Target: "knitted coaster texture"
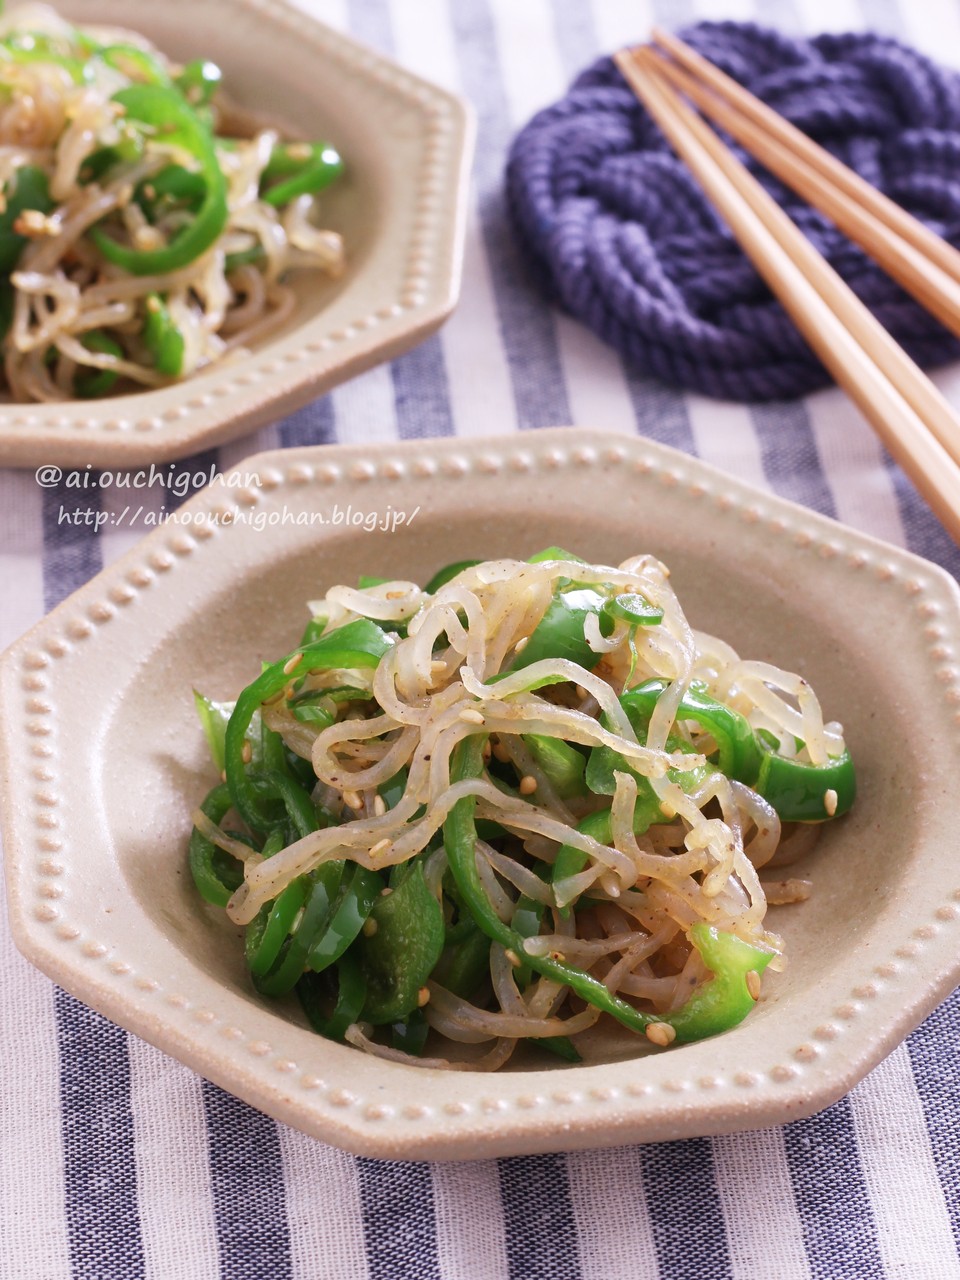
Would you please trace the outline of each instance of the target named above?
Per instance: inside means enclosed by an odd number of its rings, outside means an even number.
[[[548,297],[621,352],[636,372],[715,397],[749,402],[799,397],[829,382],[826,372],[608,57],[585,69],[562,100],[537,114],[512,142],[505,184],[513,224],[536,279]],[[862,33],[795,39],[751,23],[700,23],[680,33],[689,43],[866,179],[954,244],[960,245],[960,77],[893,39]],[[960,343],[829,222],[735,146],[734,150],[917,363],[930,367],[960,357]]]

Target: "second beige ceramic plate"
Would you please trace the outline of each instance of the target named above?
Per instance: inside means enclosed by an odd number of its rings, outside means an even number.
[[[444,441],[385,447],[375,461],[350,448],[275,453],[243,463],[257,478],[242,490],[215,485],[63,605],[7,653],[0,668],[4,834],[12,927],[19,946],[43,970],[80,998],[263,1110],[305,1131],[354,1151],[397,1157],[465,1158],[737,1131],[807,1115],[843,1094],[914,1026],[960,978],[960,877],[955,854],[955,789],[960,770],[960,600],[953,580],[930,564],[745,486],[687,457],[644,441],[565,430],[483,442]],[[294,1009],[258,998],[245,974],[239,936],[193,889],[184,861],[191,811],[212,782],[190,689],[228,698],[301,634],[307,600],[362,573],[422,579],[451,559],[530,554],[556,541],[592,559],[614,561],[648,550],[667,562],[691,622],[730,640],[743,654],[780,663],[809,676],[829,716],[842,720],[859,769],[860,795],[853,813],[826,832],[809,865],[813,897],[772,915],[788,946],[789,969],[765,983],[762,1001],[741,1027],[711,1040],[658,1053],[625,1032],[597,1041],[582,1066],[530,1064],[493,1075],[439,1072],[375,1059],[311,1034]]]
[[[348,266],[337,281],[307,270],[290,276],[298,304],[290,320],[239,363],[215,365],[191,379],[159,389],[91,401],[0,406],[0,464],[25,466],[43,463],[118,468],[166,461],[227,440],[287,414],[364,369],[397,355],[436,329],[451,311],[458,297],[473,118],[464,102],[280,0],[56,0],[60,13],[78,24],[119,24],[149,37],[165,54],[182,61],[209,57],[223,68],[225,89],[240,106],[277,124],[291,136],[330,141],[345,157],[345,176],[323,194],[324,224],[343,235]]]

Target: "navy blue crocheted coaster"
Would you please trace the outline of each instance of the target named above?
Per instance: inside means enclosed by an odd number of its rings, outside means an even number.
[[[830,381],[828,376],[609,59],[603,58],[579,75],[566,97],[537,115],[514,139],[507,169],[507,194],[514,225],[539,282],[550,297],[620,351],[639,372],[716,397],[758,401],[800,396]],[[700,23],[681,33],[688,42],[864,177],[953,243],[960,245],[960,78],[895,40],[869,34],[827,35],[800,41],[750,23]],[[738,153],[825,256],[919,364],[932,366],[960,356],[960,344],[840,232],[737,148]]]

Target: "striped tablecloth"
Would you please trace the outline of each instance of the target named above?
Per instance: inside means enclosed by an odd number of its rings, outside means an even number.
[[[953,997],[843,1101],[807,1121],[737,1137],[434,1167],[350,1157],[265,1118],[65,995],[21,960],[0,923],[0,1277],[4,1280],[134,1280],[434,1279],[481,1280],[682,1280],[921,1279],[959,1278],[960,1186],[960,1003]],[[651,436],[958,571],[960,554],[846,400],[837,392],[755,409],[706,402],[640,379],[576,324],[547,310],[524,284],[500,197],[505,150],[513,132],[597,54],[642,36],[653,19],[674,26],[702,17],[757,17],[793,32],[870,27],[903,37],[943,60],[960,63],[960,4],[946,0],[302,0],[317,15],[469,97],[478,109],[479,137],[461,304],[441,334],[389,366],[375,369],[293,417],[191,463],[225,469],[257,449],[293,444],[502,433],[570,422]],[[0,641],[7,643],[128,546],[137,532],[57,525],[58,493],[41,491],[29,472],[0,471]],[[937,381],[960,404],[960,373],[947,369]]]

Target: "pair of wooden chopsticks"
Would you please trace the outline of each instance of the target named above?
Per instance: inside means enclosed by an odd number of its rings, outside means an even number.
[[[848,392],[956,541],[960,542],[960,416],[705,121],[684,99],[697,105],[778,177],[831,219],[953,332],[960,334],[960,254],[678,38],[655,29],[652,46],[623,50],[614,56],[620,70],[730,226],[736,238],[838,384]]]

